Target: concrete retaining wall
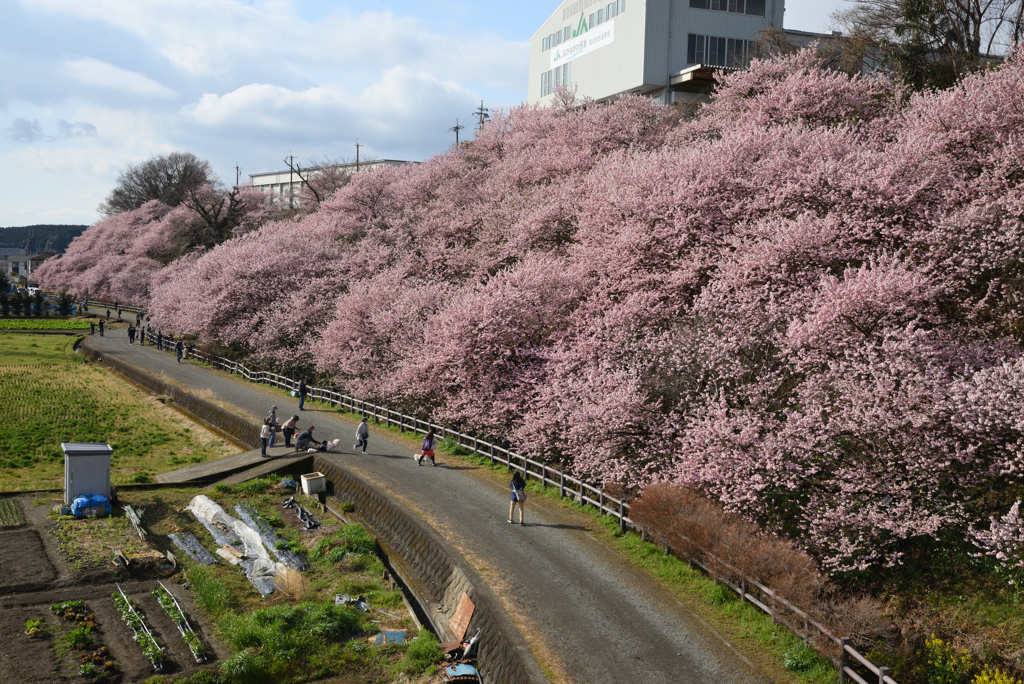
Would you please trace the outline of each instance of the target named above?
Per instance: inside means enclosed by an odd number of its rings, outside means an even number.
[[[538,683],[547,681],[518,630],[477,573],[447,541],[404,506],[367,481],[321,457],[316,457],[313,469],[325,474],[329,483],[329,494],[339,501],[349,501],[355,506],[351,516],[359,520],[376,538],[409,589],[415,594],[441,640],[455,640],[448,626],[464,591],[476,606],[466,634],[472,637],[481,628],[478,667],[486,684]]]
[[[134,366],[123,362],[113,357],[105,357],[100,353],[90,348],[87,339],[79,348],[81,353],[95,362],[103,364],[132,383],[155,395],[166,397],[169,403],[177,409],[225,434],[235,441],[250,448],[260,447],[259,425],[211,402],[189,393]]]

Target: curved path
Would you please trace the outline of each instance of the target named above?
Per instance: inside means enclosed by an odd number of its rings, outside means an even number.
[[[316,424],[319,439],[341,437],[343,452],[330,457],[390,492],[431,524],[475,566],[516,623],[548,675],[554,680],[587,684],[655,682],[678,684],[755,684],[769,681],[674,597],[589,534],[586,521],[543,500],[528,502],[526,527],[507,524],[508,490],[480,468],[465,462],[439,463],[438,467],[417,467],[411,456],[415,443],[372,429],[368,455],[354,454],[351,449],[356,421],[316,405],[307,405],[298,425]],[[128,345],[124,331],[116,330],[106,337],[86,338],[91,348],[148,370],[253,417],[255,426],[275,403],[281,416],[297,413],[297,402],[278,392],[190,362],[176,363],[174,355]]]

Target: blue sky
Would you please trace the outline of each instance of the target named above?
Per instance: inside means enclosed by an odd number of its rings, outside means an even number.
[[[236,164],[243,175],[282,168],[281,160],[290,153],[303,160],[353,157],[357,138],[366,153],[380,158],[423,159],[444,150],[452,141],[447,129],[458,119],[465,124],[481,100],[490,108],[514,106],[526,99],[529,37],[560,3],[554,0],[519,0],[509,3],[426,0],[333,1],[319,0],[0,0],[0,195],[0,227],[38,223],[91,223],[122,166],[177,149],[208,159],[225,182],[234,182]],[[843,5],[842,0],[787,0],[786,28],[824,31],[830,13]]]

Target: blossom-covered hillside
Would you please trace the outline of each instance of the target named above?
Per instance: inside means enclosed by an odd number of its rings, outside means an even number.
[[[420,165],[360,174],[310,215],[274,223],[155,270],[148,297],[155,324],[212,343],[237,345],[284,365],[315,367],[359,395],[415,408],[513,442],[517,448],[601,480],[639,486],[659,479],[696,483],[730,507],[799,540],[829,568],[845,569],[897,562],[909,539],[965,529],[984,518],[977,491],[1016,492],[1024,453],[1024,362],[1021,358],[1024,226],[1024,55],[945,92],[912,95],[883,79],[853,79],[818,68],[811,51],[725,77],[718,96],[696,120],[677,123],[670,109],[633,97],[606,106],[522,108],[499,115],[470,144]],[[91,269],[63,281],[80,291],[107,277]],[[93,226],[80,240],[87,242],[110,221]]]

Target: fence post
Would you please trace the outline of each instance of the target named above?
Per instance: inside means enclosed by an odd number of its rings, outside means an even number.
[[[494,464],[494,447],[493,442],[490,446],[490,462],[493,467]]]
[[[839,666],[840,682],[848,681],[848,677],[846,672],[846,668],[848,663],[848,655],[846,650],[849,643],[849,637],[840,637],[841,652]]]
[[[478,450],[478,441],[477,437],[473,436],[473,448],[474,454],[476,454]]]
[[[601,489],[599,496],[599,511],[602,515],[606,511],[604,510],[605,496],[605,486],[603,483]]]
[[[879,684],[885,684],[885,679],[889,673],[889,668],[884,666],[879,667]]]
[[[565,493],[565,476],[563,471],[559,471],[559,497],[564,499]]]
[[[624,510],[624,500],[620,498],[619,503],[619,518],[620,526],[619,524],[620,533],[625,533]]]

